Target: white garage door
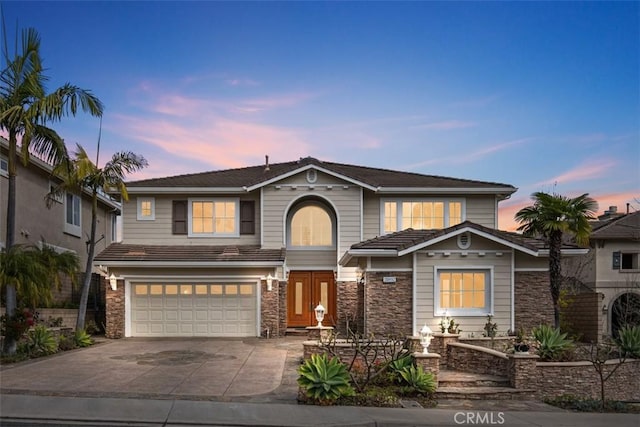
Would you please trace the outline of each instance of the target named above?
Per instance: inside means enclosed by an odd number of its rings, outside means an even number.
[[[257,336],[256,329],[256,305],[257,297],[255,284],[221,284],[183,283],[177,284],[133,283],[131,290],[131,336],[196,336],[229,337]]]

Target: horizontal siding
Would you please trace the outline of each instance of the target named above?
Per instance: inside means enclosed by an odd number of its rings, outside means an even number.
[[[190,197],[183,195],[167,195],[155,196],[155,220],[149,221],[137,221],[137,197],[132,197],[123,206],[123,243],[130,244],[171,245],[256,245],[260,243],[260,226],[259,217],[260,213],[259,192],[254,192],[250,194],[234,195],[227,197],[238,197],[242,200],[254,200],[256,211],[256,233],[252,235],[242,235],[238,237],[189,237],[185,235],[172,235],[172,200],[185,200]],[[209,197],[203,194],[196,197]],[[140,195],[142,198],[150,196]]]
[[[468,196],[466,199],[466,220],[491,228],[496,228],[496,205],[494,196]]]
[[[391,270],[400,268],[404,269],[408,268],[412,268],[413,264],[411,256],[403,256],[405,257],[387,258],[371,258],[371,263],[369,268],[379,270]]]
[[[287,267],[292,270],[301,269],[325,270],[327,269],[332,270],[336,268],[337,260],[337,256],[336,251],[299,250],[298,251],[292,250],[287,250]]]
[[[419,253],[416,274],[417,279],[416,298],[416,325],[428,324],[434,331],[439,331],[439,323],[442,317],[434,317],[434,267],[443,268],[463,268],[468,266],[489,268],[493,266],[494,282],[493,292],[494,315],[493,322],[498,323],[498,334],[506,334],[511,324],[511,257],[506,255],[502,257],[489,256],[481,257],[474,255],[463,257],[456,255],[446,257],[437,254],[432,257],[427,257],[425,253]],[[486,316],[476,316],[470,317],[454,316],[461,329],[464,336],[471,334],[482,336],[483,328],[486,322]]]
[[[286,217],[291,206],[297,201],[301,201],[309,197],[317,197],[326,201],[335,208],[338,221],[338,252],[342,254],[353,244],[360,241],[360,188],[322,173],[318,173],[318,178],[311,191],[303,173],[278,182],[273,185],[266,186],[263,191],[263,206],[264,248],[278,248],[285,245]],[[291,185],[298,185],[297,189],[292,189]],[[326,185],[332,185],[333,189],[328,189]]]

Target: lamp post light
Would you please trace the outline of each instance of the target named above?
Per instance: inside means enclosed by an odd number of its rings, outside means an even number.
[[[112,273],[109,278],[109,281],[111,289],[115,291],[116,289],[117,291],[117,280],[116,276]]]
[[[274,277],[269,273],[267,277],[266,276],[267,291],[272,291],[272,289]]]
[[[433,335],[433,333],[431,329],[425,324],[420,331],[420,344],[422,345],[423,349],[423,354],[428,354],[428,347],[432,339]]]
[[[314,308],[316,320],[318,321],[318,323],[317,327],[322,327],[322,323],[321,323],[324,318],[325,312],[326,311],[324,307],[323,307],[321,303],[320,303]]]

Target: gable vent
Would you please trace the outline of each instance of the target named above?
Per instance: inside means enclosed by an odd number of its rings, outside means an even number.
[[[457,240],[457,244],[460,249],[468,249],[471,245],[471,235],[468,231],[459,235],[458,236]]]

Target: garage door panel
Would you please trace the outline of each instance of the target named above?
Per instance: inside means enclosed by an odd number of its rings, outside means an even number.
[[[226,283],[222,284],[190,283],[170,284],[155,283],[151,284],[133,284],[133,291],[131,313],[132,325],[131,330],[133,336],[256,336],[256,318],[257,292],[255,284],[242,284]]]

